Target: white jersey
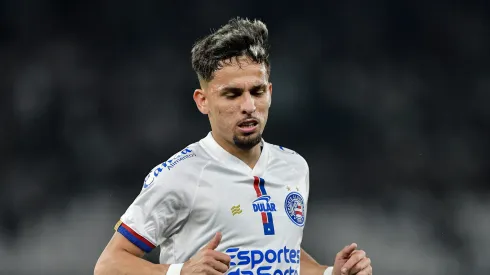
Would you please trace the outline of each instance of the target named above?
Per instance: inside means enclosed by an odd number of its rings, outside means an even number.
[[[221,147],[209,133],[206,137],[182,150],[168,160],[154,168],[146,178],[141,192],[123,215],[115,229],[144,251],[149,252],[156,246],[161,246],[160,262],[169,264],[185,262],[212,239],[217,231],[222,232],[222,239],[216,250],[226,253],[232,258],[228,275],[290,275],[299,274],[300,250],[305,222],[309,189],[309,171],[307,163],[301,156],[293,151],[262,141],[262,153],[256,165],[253,169]]]

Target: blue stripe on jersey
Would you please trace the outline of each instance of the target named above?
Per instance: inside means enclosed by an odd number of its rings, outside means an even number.
[[[259,187],[262,193],[262,195],[267,195],[267,193],[264,186],[265,184],[264,180],[263,178],[259,178],[260,182],[259,183]]]
[[[268,222],[264,224],[263,223],[264,231],[264,235],[274,235],[275,233],[273,220],[272,213],[270,212],[267,213]]]
[[[119,226],[118,230],[116,231],[120,233],[125,237],[132,243],[147,253],[151,252],[152,250],[152,248],[150,247],[142,241],[132,234],[125,228],[123,226]]]

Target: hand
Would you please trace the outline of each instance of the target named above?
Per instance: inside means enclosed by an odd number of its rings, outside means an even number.
[[[194,256],[188,261],[184,263],[181,272],[182,275],[194,275],[198,274],[203,275],[221,275],[228,271],[231,259],[228,255],[221,252],[215,250],[221,241],[222,235],[218,232],[209,243],[205,246]]]
[[[371,260],[366,257],[366,253],[362,250],[354,250],[357,248],[357,244],[353,243],[340,251],[336,256],[333,270],[332,275],[372,275]]]

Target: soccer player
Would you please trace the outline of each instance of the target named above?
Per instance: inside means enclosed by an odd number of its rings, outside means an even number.
[[[116,232],[102,253],[95,267],[95,274],[181,275],[218,275],[222,274],[237,275],[343,275],[351,274],[368,275],[372,274],[371,262],[364,251],[358,250],[355,243],[345,247],[335,257],[333,266],[327,267],[318,263],[301,248],[304,227],[307,215],[307,204],[309,192],[309,168],[304,158],[292,150],[266,142],[262,137],[271,104],[272,85],[269,81],[270,69],[268,46],[268,30],[262,21],[236,18],[196,43],[192,50],[192,64],[200,83],[200,88],[194,91],[193,98],[200,112],[209,118],[211,131],[199,141],[189,145],[153,169],[145,179],[141,192],[120,219],[115,228]],[[160,264],[154,264],[140,258],[157,246],[161,247]]]

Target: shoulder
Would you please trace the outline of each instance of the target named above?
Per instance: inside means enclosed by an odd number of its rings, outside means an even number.
[[[273,158],[279,159],[294,167],[296,168],[294,169],[299,169],[308,171],[309,167],[307,162],[305,158],[297,152],[293,150],[280,145],[279,145],[268,143],[268,147],[270,148],[270,153]]]
[[[167,159],[154,167],[144,179],[143,189],[146,189],[153,185],[159,184],[159,182],[165,182],[165,184],[179,185],[184,186],[196,182],[199,178],[202,169],[206,166],[209,161],[209,157],[204,150],[200,147],[197,142],[189,145],[175,153]]]

